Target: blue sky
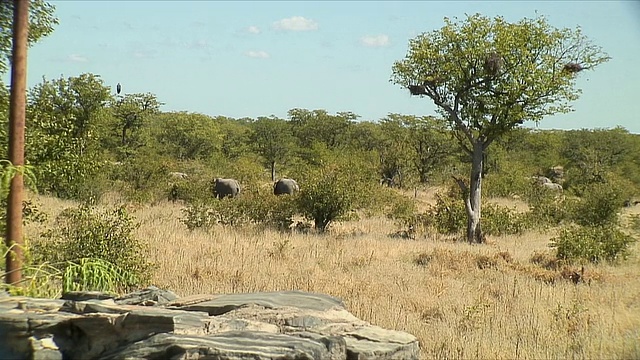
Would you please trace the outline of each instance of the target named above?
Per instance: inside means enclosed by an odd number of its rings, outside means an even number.
[[[423,32],[441,28],[445,17],[464,18],[465,14],[481,13],[490,16],[501,15],[510,21],[542,14],[556,27],[582,27],[584,33],[611,56],[612,60],[593,71],[581,74],[578,84],[583,91],[581,98],[574,103],[575,112],[546,118],[540,123],[540,128],[609,128],[620,125],[635,133],[640,132],[640,2],[636,1],[348,1],[256,1],[53,1],[60,22],[53,34],[38,43],[29,50],[28,82],[31,87],[42,80],[79,75],[86,72],[97,74],[112,88],[120,81],[125,93],[152,92],[165,104],[164,111],[180,110],[238,118],[275,115],[284,118],[290,108],[324,109],[330,112],[351,111],[361,116],[361,120],[377,120],[391,113],[426,115],[434,114],[434,106],[426,99],[410,97],[407,91],[389,82],[393,62],[405,56],[409,39]]]

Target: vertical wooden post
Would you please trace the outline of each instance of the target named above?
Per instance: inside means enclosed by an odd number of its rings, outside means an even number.
[[[24,166],[24,140],[26,109],[26,83],[28,35],[29,21],[28,23],[30,0],[14,0],[13,31],[13,43],[11,63],[10,111],[9,128],[9,159],[14,166]],[[9,248],[6,258],[6,284],[16,284],[22,279],[23,248],[22,212],[23,192],[23,174],[17,173],[11,180],[7,211],[6,243]]]

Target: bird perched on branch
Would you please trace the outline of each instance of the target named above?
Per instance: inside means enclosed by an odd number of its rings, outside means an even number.
[[[121,85],[119,82],[116,87],[117,93],[118,94],[120,94],[121,90]]]

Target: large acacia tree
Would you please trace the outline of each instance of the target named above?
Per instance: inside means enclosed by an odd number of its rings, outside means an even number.
[[[489,18],[476,13],[459,22],[444,18],[445,26],[438,30],[421,34],[410,40],[408,53],[404,59],[395,62],[392,68],[392,82],[410,90],[412,95],[429,98],[436,106],[444,121],[453,131],[461,147],[471,157],[472,167],[468,186],[462,179],[456,179],[463,192],[468,220],[466,236],[469,242],[483,242],[481,227],[481,190],[484,155],[491,142],[527,121],[539,122],[544,116],[571,111],[570,102],[578,98],[580,90],[576,88],[576,77],[579,72],[593,68],[610,59],[601,49],[590,42],[580,29],[558,29],[551,26],[544,17],[510,23],[501,17]]]

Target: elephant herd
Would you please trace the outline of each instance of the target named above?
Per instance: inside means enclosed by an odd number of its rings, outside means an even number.
[[[239,195],[241,191],[240,183],[236,179],[228,178],[215,178],[212,184],[212,189],[214,197],[220,199],[228,197],[233,198]],[[295,180],[287,178],[282,178],[275,182],[273,186],[273,191],[274,195],[291,195],[300,190],[299,186]]]

